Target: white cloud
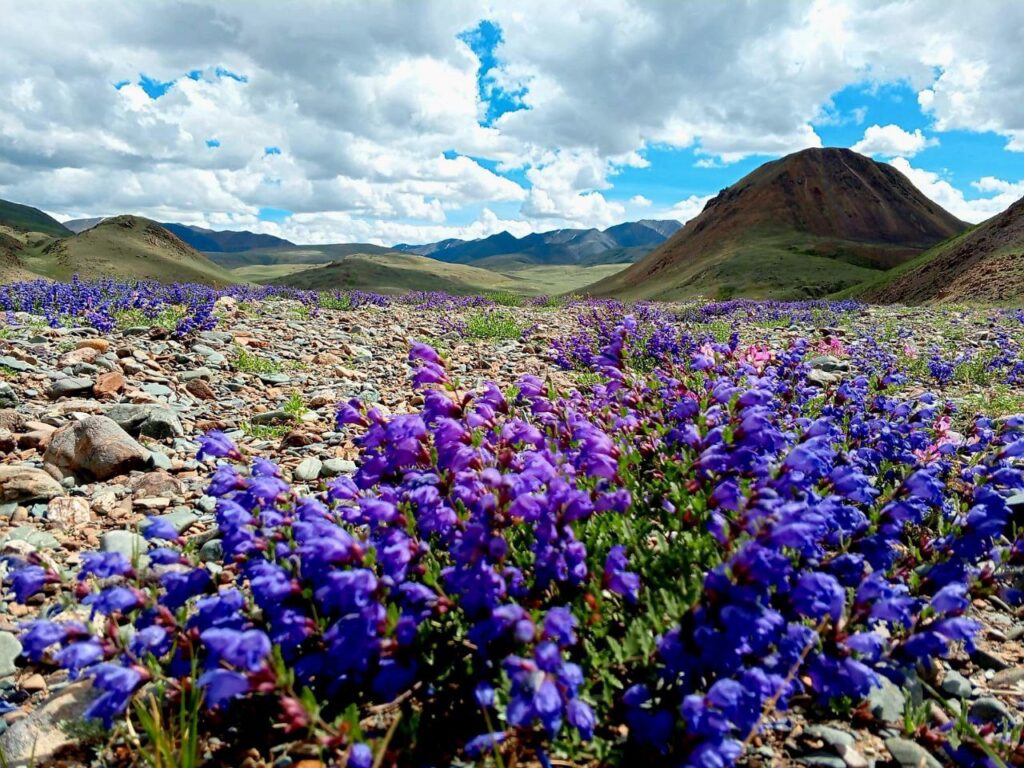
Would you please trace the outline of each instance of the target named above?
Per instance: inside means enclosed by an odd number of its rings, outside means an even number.
[[[967,199],[962,191],[936,173],[913,167],[906,158],[898,157],[891,160],[891,165],[908,177],[913,184],[929,198],[962,220],[976,224],[999,213],[1024,196],[1024,181],[1013,183],[990,177],[985,177],[971,184],[980,192],[991,194],[975,199]]]
[[[637,207],[644,208],[650,207],[653,203],[650,199],[642,195],[638,194],[630,198],[629,201],[630,205]]]
[[[701,213],[706,205],[715,195],[700,196],[692,195],[691,196],[678,202],[670,208],[657,215],[656,218],[663,219],[674,219],[679,221],[684,224]]]
[[[911,133],[894,124],[882,126],[876,124],[868,127],[865,131],[863,138],[850,148],[855,151],[870,156],[894,157],[898,156],[912,157],[927,147],[938,145],[939,141],[933,137],[926,137],[920,129],[916,129]]]
[[[814,125],[863,123],[862,106],[837,111],[830,99],[846,85],[903,82],[917,92],[920,108],[935,122],[926,132],[908,132],[877,117],[854,148],[882,157],[911,158],[946,130],[993,131],[1004,137],[1009,150],[1024,151],[1024,55],[1018,39],[1024,20],[1024,3],[980,3],[966,15],[956,5],[920,0],[761,0],[737,10],[728,4],[595,0],[552,14],[547,0],[453,0],[441,3],[374,2],[213,4],[212,0],[170,4],[120,4],[75,0],[34,3],[0,0],[5,29],[46,29],[47,35],[8,34],[0,55],[0,195],[64,213],[97,214],[130,211],[165,219],[278,226],[257,220],[263,206],[293,210],[291,237],[429,240],[498,228],[537,229],[559,226],[607,226],[636,209],[664,207],[663,189],[652,206],[619,202],[613,188],[622,169],[644,167],[644,152],[654,146],[695,150],[697,167],[712,169],[752,156],[774,156],[823,143]],[[478,123],[486,109],[477,92],[478,57],[458,36],[484,19],[500,24],[503,37],[492,79],[508,92],[526,88],[523,110],[506,113],[487,128]],[[1014,190],[980,189],[982,200],[969,200],[950,182],[926,171],[915,171],[956,209],[975,217],[1004,201]],[[138,83],[139,72],[174,84],[162,98],[152,101]],[[673,207],[676,218],[689,218],[705,199],[696,194]],[[518,215],[481,215],[465,226],[467,211],[508,210],[519,205]],[[246,76],[247,83],[216,74],[217,66]],[[280,147],[281,155],[265,157],[267,146]]]

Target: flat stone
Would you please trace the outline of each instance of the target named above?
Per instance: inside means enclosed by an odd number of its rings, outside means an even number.
[[[270,374],[260,374],[259,379],[265,384],[275,386],[286,384],[291,381],[291,377],[283,373],[272,373]]]
[[[86,377],[65,377],[54,382],[47,388],[46,393],[49,398],[53,399],[90,392],[93,387],[93,380]]]
[[[995,673],[989,682],[992,688],[1003,688],[1015,685],[1024,680],[1024,666],[1016,666]]]
[[[941,763],[925,749],[916,743],[899,737],[893,737],[885,740],[885,745],[894,759],[904,768],[942,768]]]
[[[846,763],[839,757],[830,753],[822,751],[816,751],[802,755],[796,759],[796,763],[814,768],[847,768]]]
[[[6,542],[23,542],[37,549],[53,549],[59,547],[59,541],[51,534],[29,526],[20,526],[8,532],[2,541]]]
[[[322,468],[322,462],[318,459],[314,457],[309,457],[301,462],[293,471],[293,476],[297,479],[303,481],[309,481],[316,480],[320,475]]]
[[[899,722],[903,717],[905,698],[902,690],[882,675],[880,686],[872,689],[869,693],[867,699],[869,710],[874,717],[885,722]]]
[[[95,695],[90,681],[79,681],[55,693],[40,707],[31,712],[28,716],[14,722],[0,737],[0,750],[5,758],[5,764],[13,768],[54,764],[51,759],[61,750],[75,742],[61,727],[61,723],[80,721]]]
[[[264,426],[286,424],[291,423],[292,419],[291,415],[282,410],[273,410],[265,412],[254,414],[250,420],[253,425],[262,425]]]
[[[19,501],[47,500],[64,495],[64,490],[60,484],[44,470],[23,465],[0,465],[0,501]]]
[[[855,740],[852,734],[830,726],[814,724],[806,727],[802,733],[809,738],[820,740],[834,747],[841,745],[852,746]]]
[[[15,662],[22,652],[22,646],[20,642],[14,634],[9,632],[0,632],[0,677],[7,677],[14,674],[17,670]]]
[[[114,421],[124,430],[132,434],[144,435],[156,439],[164,439],[184,436],[184,431],[177,413],[166,406],[150,404],[118,404],[106,410],[106,416]]]
[[[158,521],[165,521],[171,524],[180,535],[199,520],[199,516],[188,510],[182,510],[153,517]]]
[[[352,474],[356,472],[357,468],[355,462],[345,459],[327,459],[322,462],[321,476],[326,477],[331,477],[343,474]]]
[[[7,368],[19,372],[30,372],[34,367],[11,356],[0,356],[0,367]]]
[[[1013,723],[1014,719],[1007,707],[1000,700],[993,697],[982,697],[971,704],[968,711],[969,718],[976,722],[998,724],[1002,722]]]
[[[180,373],[180,379],[186,382],[198,379],[203,379],[208,380],[212,378],[213,374],[212,369],[205,367],[201,367],[191,370]]]
[[[947,671],[941,683],[940,688],[943,692],[958,699],[965,699],[971,696],[973,689],[973,685],[962,675],[954,671]]]
[[[141,386],[141,390],[156,397],[165,397],[173,394],[173,390],[169,387],[163,384],[157,383],[146,383]]]
[[[120,552],[130,560],[137,555],[143,558],[149,547],[148,541],[142,536],[132,531],[123,530],[106,531],[100,538],[100,550],[104,552]]]

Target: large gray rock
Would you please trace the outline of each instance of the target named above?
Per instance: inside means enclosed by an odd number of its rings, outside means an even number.
[[[87,377],[66,377],[54,381],[46,390],[47,396],[52,399],[57,399],[61,397],[86,394],[93,389],[94,383],[92,379]]]
[[[46,500],[63,495],[64,491],[62,487],[56,480],[43,470],[22,465],[0,465],[0,501],[23,501]]]
[[[73,475],[89,479],[104,480],[137,469],[145,469],[151,453],[138,443],[114,421],[104,416],[90,416],[83,420],[66,425],[53,433],[43,460],[64,475]]]
[[[158,439],[184,436],[184,431],[178,415],[171,409],[164,406],[148,404],[139,405],[127,404],[118,404],[107,410],[106,416],[114,421],[124,430],[135,435],[144,435]]]
[[[26,768],[31,765],[48,765],[57,752],[75,740],[59,727],[63,722],[80,720],[95,695],[90,681],[79,681],[55,694],[41,706],[24,718],[16,721],[0,736],[0,750],[5,758],[5,764],[13,768]]]
[[[16,394],[8,383],[0,381],[0,408],[12,408],[18,405],[19,400]]]

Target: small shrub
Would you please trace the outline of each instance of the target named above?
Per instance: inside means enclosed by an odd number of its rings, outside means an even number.
[[[501,306],[514,307],[520,307],[523,303],[523,297],[519,294],[506,290],[486,294],[486,298],[490,299],[493,303]]]
[[[308,410],[301,396],[298,392],[293,392],[289,398],[281,408],[294,419],[299,420],[306,414]]]
[[[471,338],[503,340],[522,338],[528,332],[528,326],[521,324],[512,313],[496,311],[480,311],[469,315],[465,322],[465,334]]]
[[[240,372],[263,374],[280,372],[280,365],[273,361],[261,357],[255,353],[249,351],[242,347],[236,347],[235,364],[236,370]]]

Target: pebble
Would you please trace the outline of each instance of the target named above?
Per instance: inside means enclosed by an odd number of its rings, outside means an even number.
[[[318,459],[314,457],[309,457],[301,462],[293,471],[293,475],[296,479],[307,482],[317,479],[320,475],[324,464]]]
[[[20,642],[12,632],[0,632],[0,677],[7,677],[13,675],[17,670],[15,662],[22,652],[22,646]]]
[[[942,768],[941,763],[923,747],[912,741],[898,737],[892,737],[885,740],[885,745],[894,759],[904,768]]]
[[[958,699],[962,699],[969,698],[973,691],[973,686],[970,681],[960,674],[954,671],[947,671],[944,676],[940,687],[943,693]]]

